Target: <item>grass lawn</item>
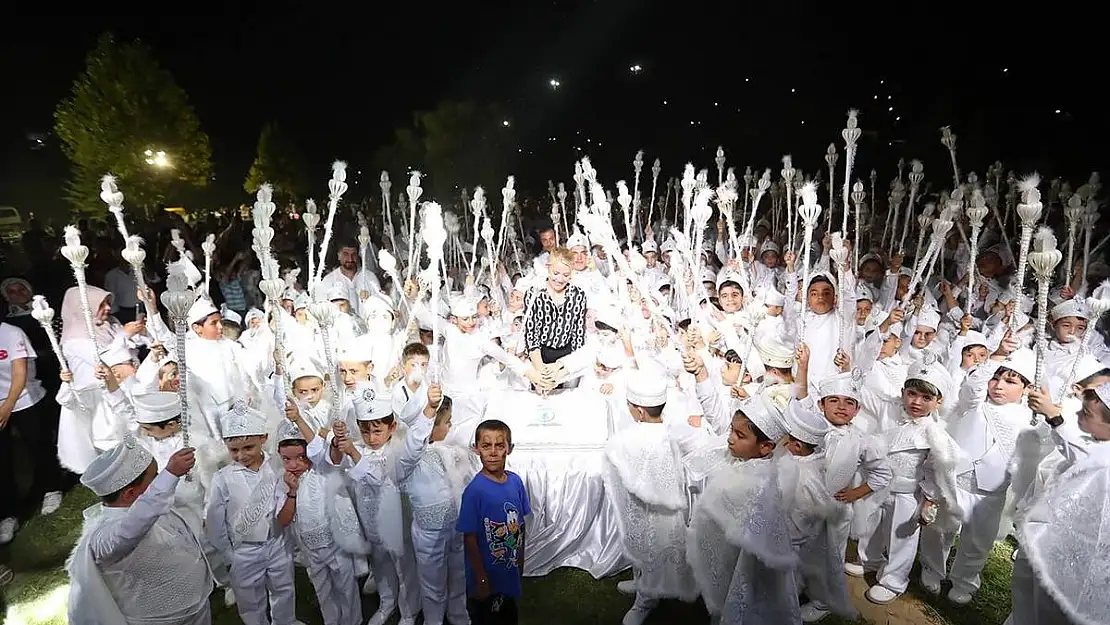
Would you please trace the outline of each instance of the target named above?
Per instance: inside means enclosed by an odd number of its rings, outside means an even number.
[[[67,582],[63,566],[80,532],[83,509],[95,502],[95,497],[85,488],[78,486],[66,495],[62,508],[52,516],[32,518],[7,547],[0,549],[0,562],[7,564],[16,572],[14,581],[0,590],[0,622],[9,625],[64,625]],[[618,624],[632,601],[616,591],[616,579],[595,580],[584,571],[561,569],[545,577],[526,579],[521,610],[521,623],[525,625],[573,625]],[[957,625],[1001,625],[1010,611],[1009,579],[1011,545],[1001,544],[996,547],[983,575],[983,587],[970,606],[959,608],[940,598],[929,597],[919,586],[911,586],[910,595],[924,603],[925,614],[915,622]],[[708,619],[700,604],[691,605],[665,601],[647,622],[654,625],[707,623]],[[322,625],[314,593],[303,570],[298,569],[298,615],[307,625]],[[217,625],[232,625],[240,622],[234,609],[223,608],[222,593],[213,593],[213,622]],[[365,618],[369,617],[376,604],[376,597],[367,597],[364,606]],[[848,625],[847,621],[831,617],[821,622],[826,625]],[[860,619],[859,623],[875,622]]]

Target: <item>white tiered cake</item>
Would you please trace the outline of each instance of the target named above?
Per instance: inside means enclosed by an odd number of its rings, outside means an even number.
[[[485,418],[502,420],[511,427],[513,444],[517,449],[587,449],[604,447],[609,435],[609,422],[607,402],[593,393],[576,389],[556,393],[546,398],[528,391],[510,390],[497,392],[489,398]]]

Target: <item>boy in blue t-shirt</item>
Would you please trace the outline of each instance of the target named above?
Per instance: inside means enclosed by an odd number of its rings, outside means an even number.
[[[463,493],[456,529],[464,535],[468,605],[472,625],[515,625],[517,621],[516,598],[521,595],[525,534],[525,517],[531,514],[530,502],[523,482],[517,474],[505,470],[506,458],[512,451],[511,431],[507,424],[498,420],[486,420],[478,425],[475,435],[475,450],[480,456],[483,468],[470,482]]]

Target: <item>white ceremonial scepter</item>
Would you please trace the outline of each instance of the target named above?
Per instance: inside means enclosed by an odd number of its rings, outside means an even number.
[[[306,207],[301,219],[306,229],[307,253],[307,266],[306,289],[311,295],[314,286],[313,281],[313,277],[315,274],[315,237],[316,229],[321,219],[317,209],[316,202],[312,199],[306,200]]]
[[[1074,266],[1074,255],[1077,232],[1082,224],[1085,211],[1081,197],[1077,194],[1072,194],[1068,200],[1067,206],[1064,211],[1067,230],[1067,255],[1063,273],[1063,280],[1066,285],[1071,283]]]
[[[132,235],[127,238],[124,249],[122,250],[121,255],[126,262],[131,266],[133,275],[137,288],[143,295],[142,299],[145,312],[148,319],[157,314],[156,310],[152,311],[149,303],[146,298],[147,288],[143,271],[144,262],[146,257],[146,251],[141,247],[142,239],[137,235]]]
[[[567,218],[566,204],[565,202],[567,195],[564,182],[559,182],[557,185],[557,190],[556,195],[558,203],[560,215],[564,232],[569,232],[569,222]],[[521,234],[523,237],[524,233],[522,228]]]
[[[81,244],[80,232],[75,226],[65,226],[64,233],[65,244],[60,251],[69,262],[77,283],[84,321],[89,338],[93,345],[93,353],[99,355],[100,347],[96,339],[94,315],[90,305],[85,269],[89,251],[87,247]]]
[[[1086,292],[1089,263],[1091,251],[1091,239],[1096,224],[1100,217],[1098,210],[1099,204],[1097,200],[1091,199],[1087,201],[1086,211],[1083,217],[1084,239],[1084,251],[1081,272],[1081,291]]]
[[[348,187],[346,183],[346,163],[342,161],[335,161],[332,166],[332,176],[329,182],[329,192],[328,215],[325,224],[324,234],[320,247],[315,275],[313,283],[317,284],[321,281],[327,255],[327,250],[332,236],[335,216],[338,208],[338,204]]]
[[[555,245],[557,246],[561,245],[560,230],[562,230],[562,226],[560,218],[559,205],[557,202],[553,202],[551,208],[551,212],[549,213],[549,217],[552,224],[552,228],[555,234]],[[566,238],[569,238],[569,234]]]
[[[482,229],[480,235],[485,244],[490,275],[490,283],[491,287],[496,285],[494,278],[495,274],[496,254],[494,239],[494,230],[488,216],[484,219]],[[477,247],[474,252],[477,254]]]
[[[132,266],[137,286],[145,294],[145,287],[141,273],[142,260],[140,260],[138,268],[127,259],[127,248],[130,244],[131,238],[128,232],[125,221],[122,215],[123,211],[123,195],[118,189],[114,175],[107,174],[102,179],[100,197],[108,207],[109,212],[113,215],[116,226],[125,244],[125,249],[122,254],[125,260]],[[147,316],[150,316],[149,308],[146,308]],[[145,296],[142,298],[145,305]],[[143,259],[145,259],[145,253],[143,253]]]
[[[409,184],[406,188],[406,192],[408,196],[409,214],[409,232],[408,241],[409,245],[408,258],[409,275],[411,276],[411,268],[419,262],[419,251],[416,242],[416,213],[418,206],[419,199],[423,194],[423,190],[421,186],[421,180],[422,174],[418,171],[412,171],[410,174]]]
[[[656,201],[656,194],[658,178],[661,172],[661,163],[660,159],[656,158],[651,169],[652,173],[652,183],[650,200],[648,210],[647,227],[654,232],[653,218],[654,208]]]
[[[914,274],[910,282],[904,299],[901,304],[903,311],[907,310],[912,302],[917,287],[923,280],[924,275],[926,283],[935,261],[937,253],[941,250],[948,233],[953,225],[947,209],[936,219],[931,222],[932,232],[929,245],[924,255],[915,262]]]
[[[748,217],[748,222],[742,235],[753,242],[753,246],[758,244],[753,238],[754,227],[760,203],[762,199],[766,194],[771,185],[770,176],[770,169],[766,169],[757,182],[754,188],[750,190],[752,198],[751,211]]]
[[[429,367],[429,382],[438,383],[440,376],[440,365],[441,357],[438,340],[440,294],[440,281],[439,268],[442,261],[443,251],[443,245],[446,239],[446,233],[442,220],[442,210],[439,204],[430,202],[425,205],[422,215],[421,229],[426,246],[429,263],[424,275],[431,287],[430,312],[433,322],[433,342],[432,361]],[[477,237],[475,243],[475,258],[477,255]]]
[[[966,212],[971,228],[969,251],[968,278],[968,290],[966,298],[967,313],[971,313],[972,302],[977,300],[978,296],[976,289],[978,242],[985,219],[989,213],[984,195],[978,187],[972,191],[971,203]]]
[[[263,183],[256,192],[256,200],[252,208],[252,219],[255,226],[252,230],[253,242],[252,247],[260,264],[260,278],[259,289],[266,297],[264,305],[266,309],[268,320],[273,321],[274,343],[274,360],[276,369],[282,375],[282,383],[278,385],[279,398],[284,408],[285,399],[293,394],[291,381],[286,363],[286,353],[284,345],[284,324],[281,317],[282,311],[281,300],[288,286],[281,276],[280,266],[272,253],[271,245],[275,234],[272,224],[272,216],[276,210],[276,205],[272,200],[272,186],[268,183]]]
[[[718,187],[723,186],[726,160],[725,154],[723,146],[718,146],[714,161],[717,167],[718,175]]]
[[[392,212],[390,206],[390,192],[392,184],[387,171],[383,170],[380,175],[379,185],[381,192],[381,196],[383,216],[383,222],[387,224],[388,234],[392,249],[395,253],[399,253],[395,237],[395,227],[392,218]]]
[[[860,220],[861,208],[867,196],[862,181],[857,179],[852,188],[851,198],[854,208],[855,213],[854,228],[854,233],[852,249],[853,253],[853,267],[858,271],[859,261],[859,250],[861,246],[861,225]]]
[[[469,266],[468,275],[474,275],[475,264],[477,263],[478,255],[478,244],[482,222],[485,213],[486,201],[484,189],[479,185],[474,191],[473,198],[470,203],[470,207],[473,215],[473,248]],[[410,264],[409,271],[411,277],[412,266]]]
[[[920,196],[920,186],[924,178],[923,169],[923,164],[920,160],[914,159],[911,162],[911,170],[908,176],[910,183],[909,197],[906,212],[906,217],[903,221],[902,231],[898,246],[898,250],[899,254],[905,254],[905,241],[908,235],[912,218],[916,202]]]
[[[1015,281],[1011,286],[1016,310],[1021,310],[1021,304],[1024,297],[1024,284],[1028,262],[1028,255],[1034,227],[1041,214],[1043,207],[1039,190],[1040,178],[1038,174],[1034,173],[1023,179],[1019,185],[1022,195],[1022,201],[1017,205],[1016,210],[1021,224],[1019,244],[1019,255]],[[1011,315],[1010,326],[1013,331],[1017,331],[1018,315]]]
[[[832,219],[835,208],[835,168],[839,159],[834,142],[830,143],[827,149],[825,159],[828,166],[829,177],[828,188],[828,196],[829,198],[827,215],[828,231],[832,231]]]
[[[44,297],[40,295],[34,295],[32,299],[32,316],[40,325],[46,334],[52,350],[60,365],[61,372],[70,372],[69,367],[53,329],[52,323],[55,316],[55,312]],[[82,410],[87,410],[71,383],[67,383],[73,391],[74,396]]]
[[[208,234],[201,246],[204,257],[204,295],[211,297],[210,285],[212,262],[212,258],[216,248],[214,234]]]
[[[708,299],[704,283],[698,278],[704,266],[704,257],[701,251],[704,238],[704,233],[712,214],[709,203],[713,197],[713,190],[706,188],[698,192],[692,208],[692,219],[696,226],[694,248],[691,250],[694,262],[692,275],[694,277],[698,299],[694,304],[695,309],[702,299]]]
[[[191,422],[187,397],[188,377],[186,362],[186,334],[188,326],[188,313],[196,299],[196,294],[189,286],[189,282],[182,269],[172,265],[166,283],[167,289],[161,294],[161,300],[168,312],[175,331],[179,383],[178,388],[182,437],[185,447],[189,446]]]
[[[575,190],[574,201],[575,199],[574,213],[576,217],[580,207],[588,205],[586,203],[585,178],[581,161],[577,161],[574,167],[574,173],[572,177],[575,183]]]
[[[1048,295],[1053,273],[1063,256],[1057,248],[1057,241],[1051,229],[1043,226],[1037,233],[1033,243],[1033,251],[1029,255],[1028,262],[1033,271],[1038,285],[1037,298],[1038,311],[1035,340],[1036,344],[1036,358],[1035,377],[1032,388],[1041,389],[1044,377],[1044,365],[1046,346],[1046,327],[1048,320]],[[1037,413],[1031,415],[1031,425],[1037,425]],[[1016,313],[1011,317],[1017,317]]]
[[[811,273],[810,261],[813,231],[823,208],[817,202],[817,192],[815,183],[808,182],[801,188],[801,198],[802,204],[798,208],[798,213],[804,227],[803,244],[803,281],[801,297],[801,306],[800,325],[798,341],[804,344],[806,332],[806,318],[808,310],[808,291]]]
[[[495,251],[495,257],[500,258],[504,249],[504,245],[505,233],[511,225],[511,215],[512,207],[515,203],[516,192],[515,187],[515,176],[511,175],[507,177],[506,185],[502,190],[502,209],[501,222],[497,231],[497,239]]]
[[[737,193],[735,184],[731,185],[727,182],[717,189],[717,206],[725,220],[728,228],[729,238],[729,244],[728,248],[734,258],[739,257],[738,248],[739,244],[734,221],[734,216],[735,206],[739,198]],[[732,182],[735,183],[735,178],[732,178]]]
[[[692,216],[691,212],[693,199],[693,193],[696,182],[695,175],[695,171],[692,163],[687,163],[685,167],[683,177],[680,184],[682,189],[681,202],[683,209],[683,233],[689,240]]]
[[[845,298],[850,296],[846,289],[845,269],[849,258],[849,251],[844,245],[843,233],[835,232],[830,235],[831,245],[829,256],[837,271],[839,291],[837,302],[844,302]],[[846,322],[840,322],[839,348],[846,353],[850,353],[850,344],[848,338],[850,324]]]
[[[339,375],[334,348],[331,339],[331,331],[340,312],[336,305],[325,299],[324,301],[314,300],[309,304],[308,310],[320,327],[322,340],[329,378],[331,401],[328,418],[331,423],[342,420],[339,415],[339,410],[341,399],[339,388]]]
[[[944,146],[948,149],[953,170],[953,177],[954,185],[953,189],[959,188],[960,184],[960,178],[956,155],[956,151],[957,135],[951,131],[950,126],[941,127],[942,136],[941,141]]]
[[[633,163],[634,173],[633,204],[633,217],[632,222],[635,226],[638,233],[640,229],[640,211],[642,202],[640,191],[640,179],[644,162],[643,161],[643,150],[639,150],[636,154]],[[628,233],[629,245],[636,235],[633,233]]]
[[[550,180],[548,180],[548,193],[551,200],[551,211],[549,215],[552,222],[554,232],[556,237],[556,246],[558,246],[559,234],[562,227],[558,211],[558,200],[554,183]]]
[[[930,202],[925,204],[922,214],[917,217],[918,229],[918,238],[914,256],[915,260],[919,258],[924,248],[925,238],[934,219],[933,213],[936,211],[936,205]]]
[[[849,202],[851,191],[851,177],[857,150],[857,142],[862,132],[858,127],[858,111],[853,109],[848,112],[847,123],[841,134],[845,142],[845,169],[842,195],[843,215],[841,233],[847,236],[848,217],[850,208]]]
[[[629,195],[627,185],[625,181],[622,180],[617,182],[618,192],[617,201],[622,210],[624,220],[626,236],[626,242],[630,247],[632,246],[633,236],[631,216],[632,195]]]
[[[359,279],[359,291],[358,296],[360,300],[358,304],[361,308],[364,292],[368,298],[371,287],[368,277],[370,273],[369,266],[369,246],[371,239],[370,232],[361,214],[359,216],[360,225],[357,239],[359,244],[359,253],[361,265],[361,269],[357,275]]]
[[[1095,288],[1091,296],[1085,299],[1085,304],[1089,318],[1088,323],[1081,340],[1080,348],[1071,365],[1065,384],[1061,385],[1053,400],[1053,404],[1060,404],[1066,392],[1076,381],[1078,366],[1085,355],[1089,353],[1091,339],[1097,331],[1096,329],[1102,316],[1110,311],[1110,281],[1104,281],[1101,285]]]
[[[794,180],[796,171],[792,164],[792,156],[786,155],[782,158],[783,168],[780,173],[785,184],[786,198],[787,243],[787,249],[795,251],[795,239],[793,227],[794,192]],[[746,190],[748,186],[748,173],[745,174]]]

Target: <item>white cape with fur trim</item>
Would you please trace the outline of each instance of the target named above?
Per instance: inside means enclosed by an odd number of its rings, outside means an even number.
[[[1110,622],[1110,604],[1106,600],[1106,592],[1110,585],[1110,443],[1093,443],[1099,450],[1078,462],[1055,480],[1028,512],[1018,527],[1019,541],[1040,586],[1053,600],[1073,625],[1104,625]]]
[[[618,510],[616,517],[625,555],[638,570],[637,593],[652,598],[676,598],[688,601],[696,599],[698,593],[686,561],[686,513],[688,504],[685,478],[666,424],[637,423],[622,430],[610,438],[604,453],[603,472],[606,494]]]
[[[721,625],[777,625],[801,622],[794,571],[797,562],[791,541],[777,476],[777,464],[769,459],[746,461],[734,460],[713,475],[693,514],[686,543],[687,556],[708,611],[719,616]]]

